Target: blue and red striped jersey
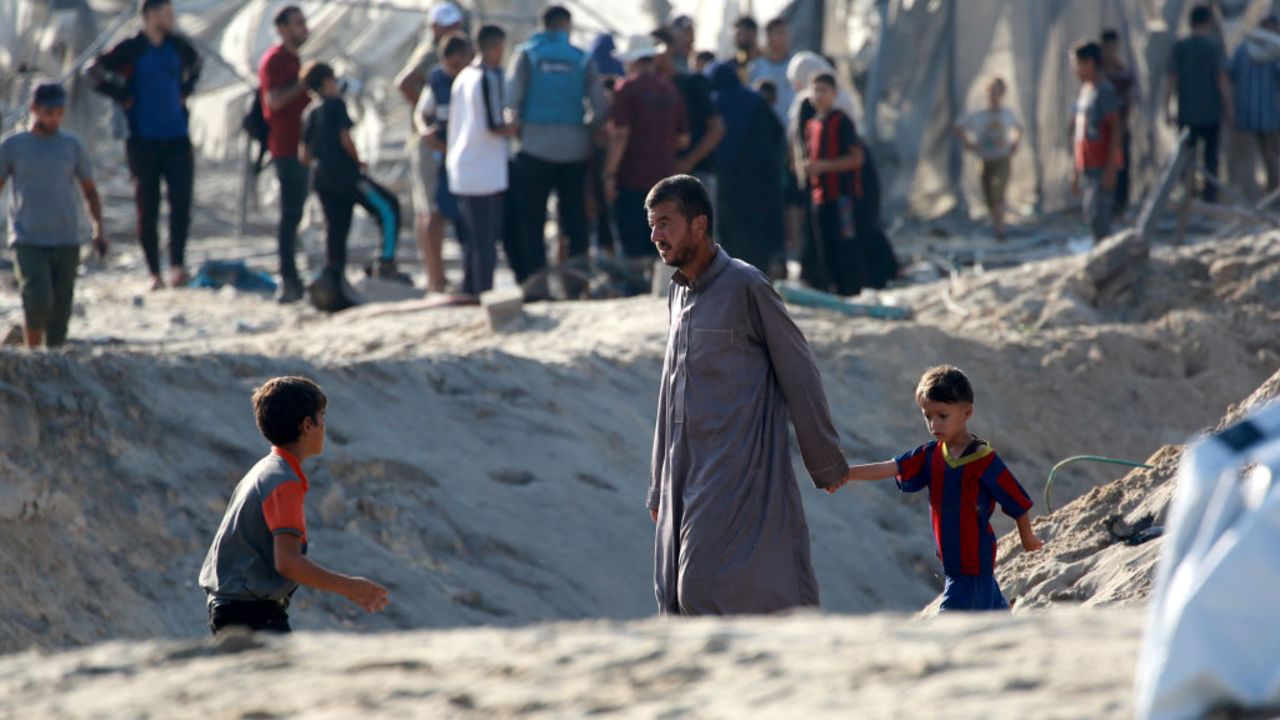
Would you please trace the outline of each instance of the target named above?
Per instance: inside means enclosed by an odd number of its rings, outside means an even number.
[[[938,554],[947,576],[976,576],[994,574],[996,538],[989,521],[997,503],[1007,515],[1016,519],[1028,511],[1034,503],[993,449],[984,443],[975,451],[957,460],[952,460],[943,443],[932,441],[894,459],[898,468],[896,483],[903,492],[917,492],[928,487],[933,533]]]

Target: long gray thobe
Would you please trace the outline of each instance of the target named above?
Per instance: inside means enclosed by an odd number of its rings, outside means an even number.
[[[719,250],[709,268],[691,284],[677,271],[669,293],[670,325],[658,409],[648,507],[658,511],[655,547],[655,591],[661,614],[769,613],[799,606],[818,606],[820,594],[811,564],[809,534],[791,460],[787,422],[791,418],[807,470],[819,488],[840,482],[848,467],[838,442],[816,365],[807,342],[763,273]]]

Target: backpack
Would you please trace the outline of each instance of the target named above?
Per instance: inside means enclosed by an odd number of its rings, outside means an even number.
[[[259,174],[266,164],[264,161],[268,152],[267,148],[270,126],[265,116],[262,100],[261,88],[255,88],[251,105],[249,110],[242,118],[241,127],[246,132],[250,139],[257,142],[259,146],[258,154],[254,166],[254,175]]]

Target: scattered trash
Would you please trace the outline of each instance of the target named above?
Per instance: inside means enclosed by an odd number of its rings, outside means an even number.
[[[241,291],[271,294],[277,290],[277,284],[269,273],[251,268],[243,260],[227,261],[209,260],[201,264],[189,285],[194,288],[217,289],[229,286]]]

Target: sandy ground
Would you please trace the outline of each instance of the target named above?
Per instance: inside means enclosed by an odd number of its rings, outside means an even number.
[[[0,717],[83,718],[555,718],[578,717],[669,718],[1049,718],[1098,720],[1127,717],[1143,613],[1113,609],[919,619],[898,615],[851,617],[800,615],[790,618],[557,624],[514,630],[475,629],[362,636],[306,633],[283,640],[242,638],[216,649],[210,642],[116,642],[52,656],[31,652],[0,658]]]
[[[1104,467],[1084,467],[1061,476],[1053,495],[1062,512],[1035,522],[1050,541],[1043,555],[1024,557],[1004,540],[1001,577],[1020,612],[1010,617],[928,620],[892,615],[663,624],[652,622],[652,526],[642,505],[666,326],[664,301],[654,298],[530,305],[513,325],[494,333],[477,308],[424,309],[411,302],[367,306],[332,317],[235,290],[146,292],[140,252],[123,239],[105,264],[84,269],[69,348],[50,354],[0,348],[0,650],[19,654],[0,660],[0,711],[14,717],[271,716],[578,716],[594,711],[646,717],[837,716],[938,717],[1015,717],[1124,717],[1140,620],[1138,610],[1022,612],[1040,606],[1142,604],[1159,541],[1129,549],[1099,528],[1161,512],[1177,443],[1219,422],[1228,408],[1268,383],[1280,362],[1280,236],[1258,235],[1157,249],[1142,298],[1126,305],[1090,304],[1077,275],[1085,260],[1069,254],[866,296],[912,308],[913,322],[884,322],[792,307],[818,359],[834,418],[850,461],[882,460],[928,440],[910,395],[926,366],[949,361],[968,370],[979,392],[973,430],[992,442],[1038,502],[1051,465],[1079,452],[1161,462],[1156,472],[1132,476]],[[329,448],[312,466],[308,518],[313,559],[388,584],[393,604],[387,613],[366,617],[344,601],[303,590],[290,610],[295,629],[353,634],[312,635],[234,656],[207,651],[203,597],[194,580],[234,483],[267,450],[253,425],[248,396],[264,379],[287,372],[313,375],[330,393]],[[915,613],[941,589],[924,497],[899,495],[890,483],[858,484],[831,498],[813,489],[797,462],[826,611]],[[226,173],[208,172],[199,184],[193,260],[241,258],[274,269],[269,217],[257,213],[244,240],[229,231],[236,188]],[[113,237],[130,234],[129,197],[118,168],[102,170]],[[0,331],[21,318],[10,274],[0,271]],[[258,672],[307,691],[281,694],[276,683],[227,683],[225,676]],[[358,248],[373,245],[367,228],[352,235]]]

